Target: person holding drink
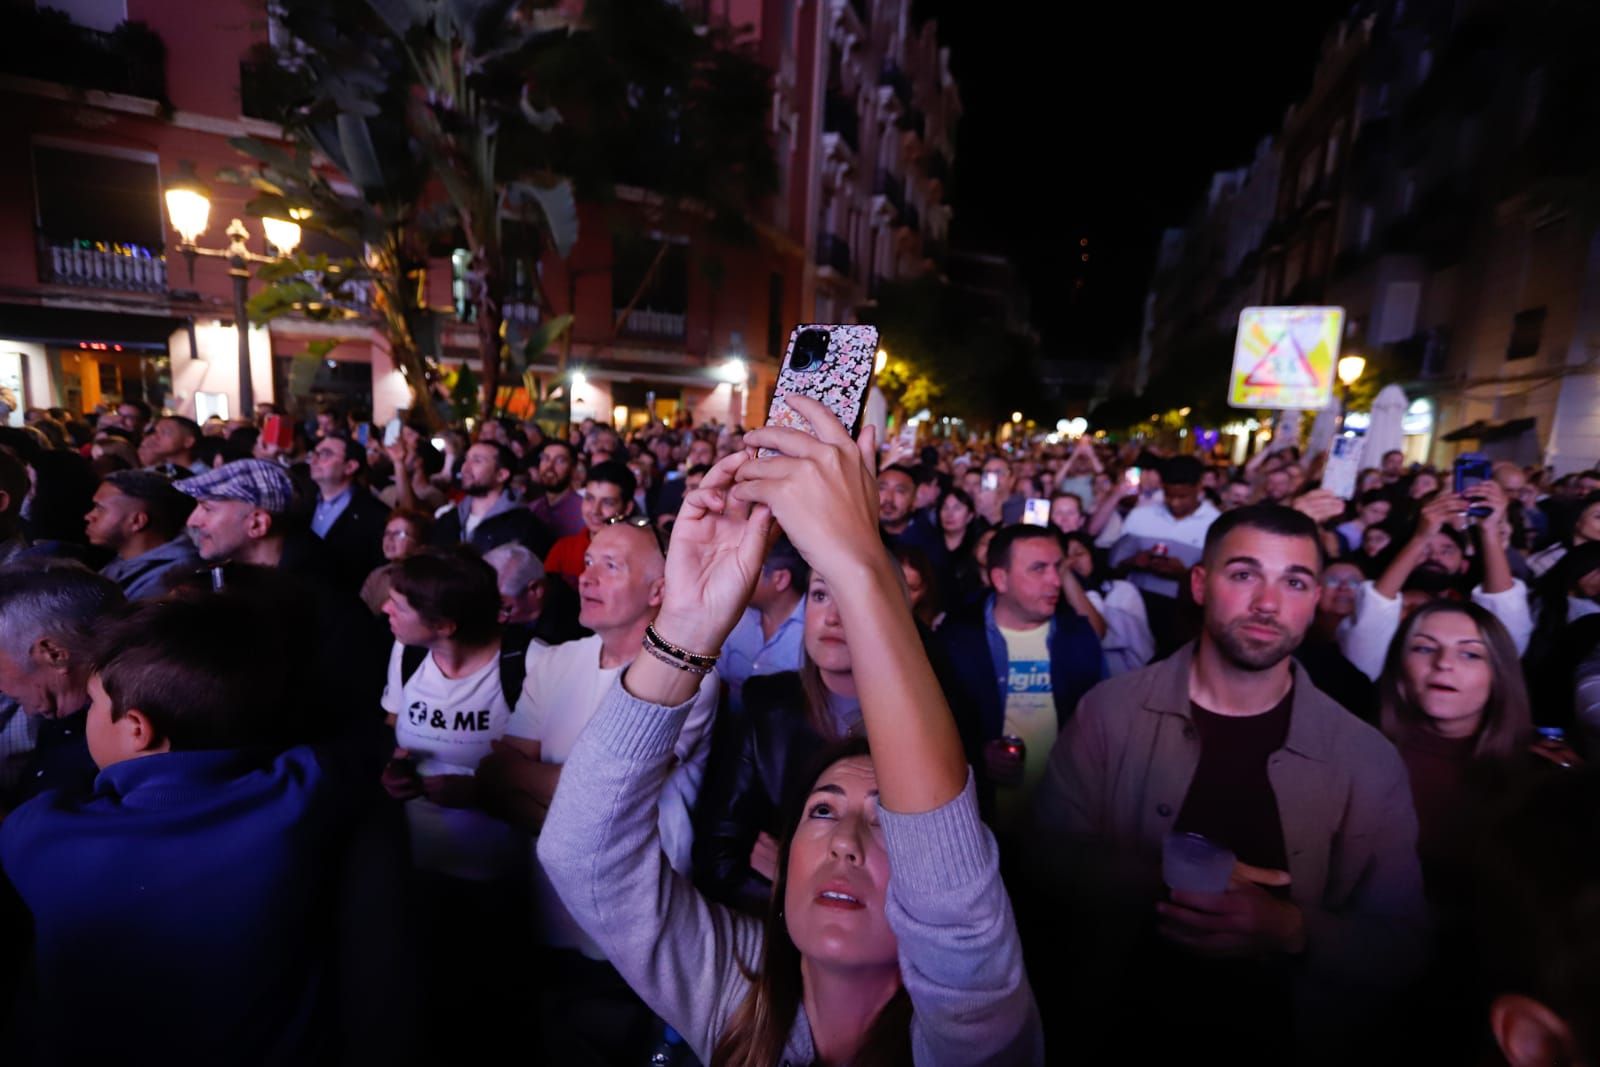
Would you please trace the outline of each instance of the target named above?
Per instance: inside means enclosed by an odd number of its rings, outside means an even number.
[[[1082,1040],[1110,1039],[1125,1063],[1224,1050],[1230,1062],[1346,1062],[1366,1037],[1359,1021],[1375,1018],[1425,962],[1426,911],[1416,850],[1417,824],[1405,767],[1391,743],[1319,692],[1289,655],[1304,638],[1316,611],[1322,562],[1317,526],[1299,511],[1256,504],[1228,512],[1212,524],[1189,587],[1205,618],[1199,639],[1162,663],[1105,682],[1087,695],[1057,744],[1037,794],[1029,845],[1034,897],[1064,911],[1070,939],[1049,956],[1068,975],[1060,1021]]]
[[[683,503],[669,550],[661,609],[636,658],[573,749],[539,843],[539,858],[569,909],[630,984],[709,1067],[810,1063],[1044,1063],[1039,1017],[1026,976],[994,838],[982,824],[956,726],[923,649],[895,567],[879,540],[873,430],[856,443],[824,406],[794,395],[788,399],[818,435],[771,427],[748,433],[746,446],[778,453],[761,459],[741,451],[722,459]],[[672,746],[703,674],[741,613],[757,580],[774,519],[831,591],[855,660],[874,665],[856,679],[866,737],[826,754],[780,838],[773,896],[764,922],[709,903],[666,867],[656,827],[655,805],[672,768]]]

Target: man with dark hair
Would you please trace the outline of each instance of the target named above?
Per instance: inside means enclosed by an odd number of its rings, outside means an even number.
[[[1063,1033],[1116,1035],[1118,1057],[1139,1063],[1212,1056],[1249,1046],[1261,1062],[1357,1062],[1365,1032],[1420,969],[1425,957],[1427,916],[1416,849],[1417,825],[1405,766],[1387,739],[1321,694],[1289,656],[1308,631],[1318,604],[1322,551],[1317,524],[1291,509],[1256,504],[1229,512],[1212,525],[1189,586],[1205,617],[1199,640],[1154,666],[1113,678],[1088,694],[1057,745],[1038,793],[1028,858],[1036,865],[1034,894],[1068,917],[1070,976],[1056,1002],[1070,1009],[1060,1017]],[[1233,871],[1222,891],[1197,892],[1173,860],[1164,877],[1178,888],[1163,891],[1163,846],[1169,835],[1197,835]]]
[[[1125,519],[1121,536],[1111,550],[1110,564],[1128,568],[1131,582],[1146,592],[1171,599],[1179,595],[1179,582],[1189,567],[1198,562],[1208,529],[1219,513],[1199,492],[1203,465],[1192,456],[1177,456],[1164,461],[1159,469],[1163,499],[1134,508]]]
[[[547,573],[559,576],[574,588],[585,568],[585,556],[591,540],[609,520],[633,513],[636,479],[624,462],[606,461],[597,464],[589,471],[582,498],[582,514],[584,529],[578,533],[559,539],[545,557],[544,563]]]
[[[372,571],[384,562],[380,543],[390,510],[357,479],[366,471],[366,449],[356,441],[336,436],[326,436],[309,453],[310,478],[317,487],[318,495],[311,522],[311,532],[323,541],[340,584],[352,590],[358,589]]]
[[[769,550],[748,607],[726,640],[718,664],[718,673],[728,685],[732,701],[738,706],[743,683],[751,676],[798,670],[803,660],[805,607],[811,569],[786,537],[780,536]]]
[[[115,414],[115,423],[103,418],[102,425],[119,427],[132,435],[132,440],[137,441],[142,437],[150,421],[152,410],[145,401],[124,399],[117,404]]]
[[[538,491],[529,508],[557,540],[583,532],[585,528],[582,510],[582,499],[571,485],[577,458],[576,449],[565,440],[554,438],[545,442],[538,455]]]
[[[164,591],[166,574],[175,569],[192,569],[200,562],[193,543],[185,533],[185,523],[194,507],[194,500],[174,487],[168,477],[146,469],[113,472],[105,477],[93,496],[93,505],[84,520],[88,542],[111,551],[117,556],[100,573],[118,584],[127,600],[136,600],[158,596]]]
[[[944,556],[942,540],[934,526],[919,516],[914,506],[916,494],[916,471],[909,466],[895,465],[884,469],[878,473],[878,486],[880,533],[884,541],[891,549],[905,547],[920,549],[934,559]]]
[[[1083,694],[1106,676],[1107,669],[1097,635],[1085,617],[1071,608],[1063,591],[1064,553],[1058,534],[1050,527],[1013,525],[996,532],[988,547],[987,570],[993,592],[978,617],[948,621],[936,634],[951,668],[956,707],[967,710],[961,725],[966,746],[981,779],[997,788],[997,813],[1002,830],[1015,831],[1061,727],[1069,720]],[[1021,751],[1003,738],[1021,739]]]
[[[52,793],[17,808],[0,827],[0,864],[34,916],[36,996],[32,1029],[41,1063],[313,1061],[330,1052],[334,906],[330,899],[353,792],[305,745],[276,751],[293,649],[243,605],[225,597],[149,604],[109,634],[87,677],[87,747],[101,769],[91,794]],[[80,1010],[86,996],[99,1005],[95,1025],[86,1025]]]
[[[432,536],[435,547],[446,547],[461,543],[471,543],[481,553],[506,542],[516,541],[541,554],[550,550],[551,539],[547,528],[530,510],[513,499],[507,487],[519,464],[515,455],[506,445],[479,441],[467,449],[460,468],[460,485],[465,494],[460,503],[438,510]]]
[[[1385,485],[1391,485],[1399,481],[1404,472],[1404,453],[1399,450],[1390,450],[1385,452],[1381,458],[1380,474]]]
[[[28,472],[24,460],[5,447],[0,447],[0,566],[9,563],[27,550],[28,542],[22,530],[22,508],[30,487]]]
[[[203,473],[203,468],[197,465],[194,449],[202,437],[202,430],[195,421],[184,416],[168,415],[158,419],[141,448],[141,458],[148,458],[147,466],[172,471],[177,478],[186,473]]]

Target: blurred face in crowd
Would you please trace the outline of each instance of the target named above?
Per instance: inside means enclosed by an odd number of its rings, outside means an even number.
[[[1439,480],[1432,472],[1423,471],[1416,474],[1409,491],[1410,498],[1414,500],[1423,500],[1431,496],[1439,490]]]
[[[1066,543],[1065,558],[1067,564],[1080,580],[1086,580],[1092,575],[1094,568],[1093,556],[1089,549],[1075,539]]]
[[[529,625],[537,622],[541,614],[545,590],[545,580],[536,580],[525,584],[522,588],[508,588],[503,582],[500,586],[501,605],[498,618],[502,625]]]
[[[1482,723],[1483,712],[1494,685],[1488,645],[1474,621],[1461,611],[1431,611],[1410,629],[1403,652],[1402,667],[1406,693],[1427,717],[1434,730],[1445,737],[1464,738],[1475,735]]]
[[[878,478],[879,514],[881,522],[886,526],[895,527],[901,526],[909,519],[915,493],[914,480],[902,470],[884,470]]]
[[[1583,509],[1575,526],[1573,540],[1575,544],[1593,541],[1600,541],[1600,503]]]
[[[788,933],[809,968],[887,968],[897,966],[898,944],[887,920],[885,904],[890,865],[878,814],[877,783],[870,757],[855,757],[834,763],[818,778],[806,800],[799,823],[789,844],[785,870],[784,913]]]
[[[424,619],[415,609],[404,595],[396,590],[392,590],[383,607],[384,614],[388,619],[391,631],[398,643],[413,646],[425,646],[449,632],[449,627],[436,627]]]
[[[1364,526],[1378,525],[1386,521],[1390,513],[1391,505],[1388,500],[1376,500],[1359,508],[1360,520]]]
[[[1387,550],[1393,540],[1388,531],[1378,526],[1369,526],[1364,530],[1361,545],[1362,552],[1369,557],[1374,557]]]
[[[1092,484],[1095,497],[1097,501],[1101,500],[1112,491],[1113,483],[1109,474],[1103,472],[1094,474]]]
[[[673,450],[670,440],[664,436],[660,436],[653,439],[648,447],[655,457],[661,469],[666,470],[672,466]]]
[[[973,513],[960,498],[952,495],[946,497],[940,507],[939,514],[940,527],[945,532],[951,534],[964,533],[973,518]]]
[[[627,524],[617,524],[603,527],[595,534],[585,555],[585,568],[579,579],[580,624],[597,632],[627,628],[653,616],[661,601],[664,561],[653,533]]]
[[[1392,450],[1384,455],[1381,462],[1381,473],[1387,479],[1391,480],[1400,476],[1404,466],[1404,454],[1396,450]]]
[[[699,488],[704,479],[705,475],[704,471],[690,474],[685,474],[685,492],[692,492]]]
[[[92,499],[92,505],[85,517],[85,532],[90,543],[117,552],[147,525],[148,520],[144,505],[138,500],[122,493],[109,483],[104,483],[97,488]]]
[[[1244,506],[1249,503],[1251,492],[1250,486],[1246,483],[1240,482],[1231,482],[1226,485],[1221,494],[1223,506],[1223,510],[1230,510]]]
[[[1317,543],[1308,538],[1285,536],[1243,526],[1227,534],[1203,563],[1191,570],[1191,592],[1204,611],[1204,635],[1232,665],[1248,670],[1266,670],[1276,665],[1301,643],[1314,617],[1320,594],[1320,561]]]
[[[1050,507],[1050,524],[1063,533],[1075,532],[1084,526],[1085,518],[1080,501],[1075,496],[1063,496],[1052,501]]]
[[[918,484],[915,489],[914,508],[919,511],[937,504],[941,491],[939,480],[934,479],[927,482]]]
[[[1166,505],[1174,518],[1182,519],[1194,513],[1199,507],[1201,500],[1201,491],[1198,484],[1173,484],[1164,486],[1163,492]]]
[[[572,457],[566,448],[551,446],[544,449],[540,454],[538,464],[538,478],[545,492],[559,496],[571,487],[573,470]]]
[[[991,585],[987,562],[987,552],[996,530],[992,527],[982,532],[973,546],[973,556],[978,565],[979,574],[983,584],[987,586]]]
[[[152,432],[145,440],[151,442],[150,448],[154,463],[174,462],[187,454],[195,442],[188,430],[180,424],[170,419],[164,419],[157,422]],[[141,445],[141,456],[145,452]]]
[[[128,404],[119,404],[116,411],[117,419],[116,424],[136,434],[143,432],[145,422],[145,418],[138,408]]]
[[[1280,468],[1267,475],[1264,488],[1264,499],[1268,502],[1276,504],[1282,504],[1286,503],[1292,491],[1293,485],[1292,477],[1288,470]]]
[[[250,542],[266,537],[270,531],[272,519],[269,513],[247,502],[234,500],[203,500],[198,501],[187,522],[188,533],[202,559],[208,563],[236,559]]]
[[[982,474],[981,470],[968,470],[961,476],[961,486],[974,500],[981,487]]]
[[[1012,543],[1009,564],[1005,567],[991,567],[988,571],[996,593],[1014,615],[1031,624],[1041,624],[1053,617],[1061,597],[1061,578],[1058,570],[1063,558],[1062,548],[1055,537],[1032,537]]]
[[[382,553],[387,561],[395,561],[415,554],[423,548],[410,522],[403,518],[391,520],[385,525],[381,541]]]
[[[713,447],[710,442],[700,438],[696,438],[690,444],[687,457],[686,467],[692,467],[702,465],[711,465],[714,457]]]
[[[316,416],[316,435],[320,438],[334,433],[337,427],[337,418],[333,413],[325,412],[319,412]]]
[[[497,449],[492,445],[478,444],[468,448],[462,462],[460,472],[460,483],[463,490],[470,496],[487,496],[499,492],[505,481],[509,480],[509,472],[500,471]]]
[[[1433,535],[1427,541],[1422,561],[1418,565],[1419,569],[1430,569],[1450,575],[1459,575],[1466,571],[1468,562],[1465,554],[1456,541],[1447,534],[1441,532]]]
[[[844,674],[851,672],[852,662],[842,623],[826,582],[820,575],[812,574],[806,595],[807,599],[804,621],[804,645],[807,654],[823,673]]]
[[[1351,616],[1355,609],[1356,601],[1363,579],[1360,569],[1349,563],[1337,562],[1329,565],[1322,577],[1322,589],[1319,609],[1323,614],[1342,619]]]
[[[624,499],[621,487],[605,481],[593,481],[586,486],[582,504],[582,516],[591,536],[597,535],[604,527],[607,520],[616,516],[629,514],[633,501]]]
[[[310,478],[320,487],[327,488],[345,485],[354,477],[356,464],[346,459],[346,449],[343,441],[336,438],[324,438],[309,454]]]
[[[1358,478],[1356,489],[1358,494],[1382,487],[1384,483],[1382,473],[1378,470],[1371,467],[1362,471]]]
[[[1007,461],[1000,458],[992,458],[984,462],[982,469],[982,475],[994,475],[998,486],[995,491],[1001,498],[1010,497],[1014,485],[1014,481]]]

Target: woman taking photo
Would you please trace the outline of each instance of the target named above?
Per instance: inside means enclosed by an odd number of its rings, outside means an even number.
[[[817,438],[777,427],[752,431],[745,443],[780,453],[760,460],[739,452],[720,462],[684,503],[669,554],[661,610],[645,645],[573,749],[539,843],[539,857],[573,915],[640,996],[712,1067],[772,1067],[777,1064],[1043,1063],[1042,1037],[992,834],[982,825],[956,726],[924,653],[897,571],[880,542],[872,429],[856,444],[826,407],[791,395],[793,408],[816,428]],[[667,869],[656,827],[655,805],[673,765],[672,746],[700,682],[754,589],[774,519],[826,583],[852,642],[852,659],[874,665],[855,677],[870,755],[857,747],[826,764],[790,818],[779,846],[772,900],[763,923],[710,903]]]

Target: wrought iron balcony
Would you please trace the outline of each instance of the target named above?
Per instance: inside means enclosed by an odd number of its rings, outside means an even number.
[[[167,292],[167,274],[165,261],[160,255],[138,246],[79,241],[64,243],[46,242],[41,249],[41,280],[48,283],[132,292],[163,293]]]

